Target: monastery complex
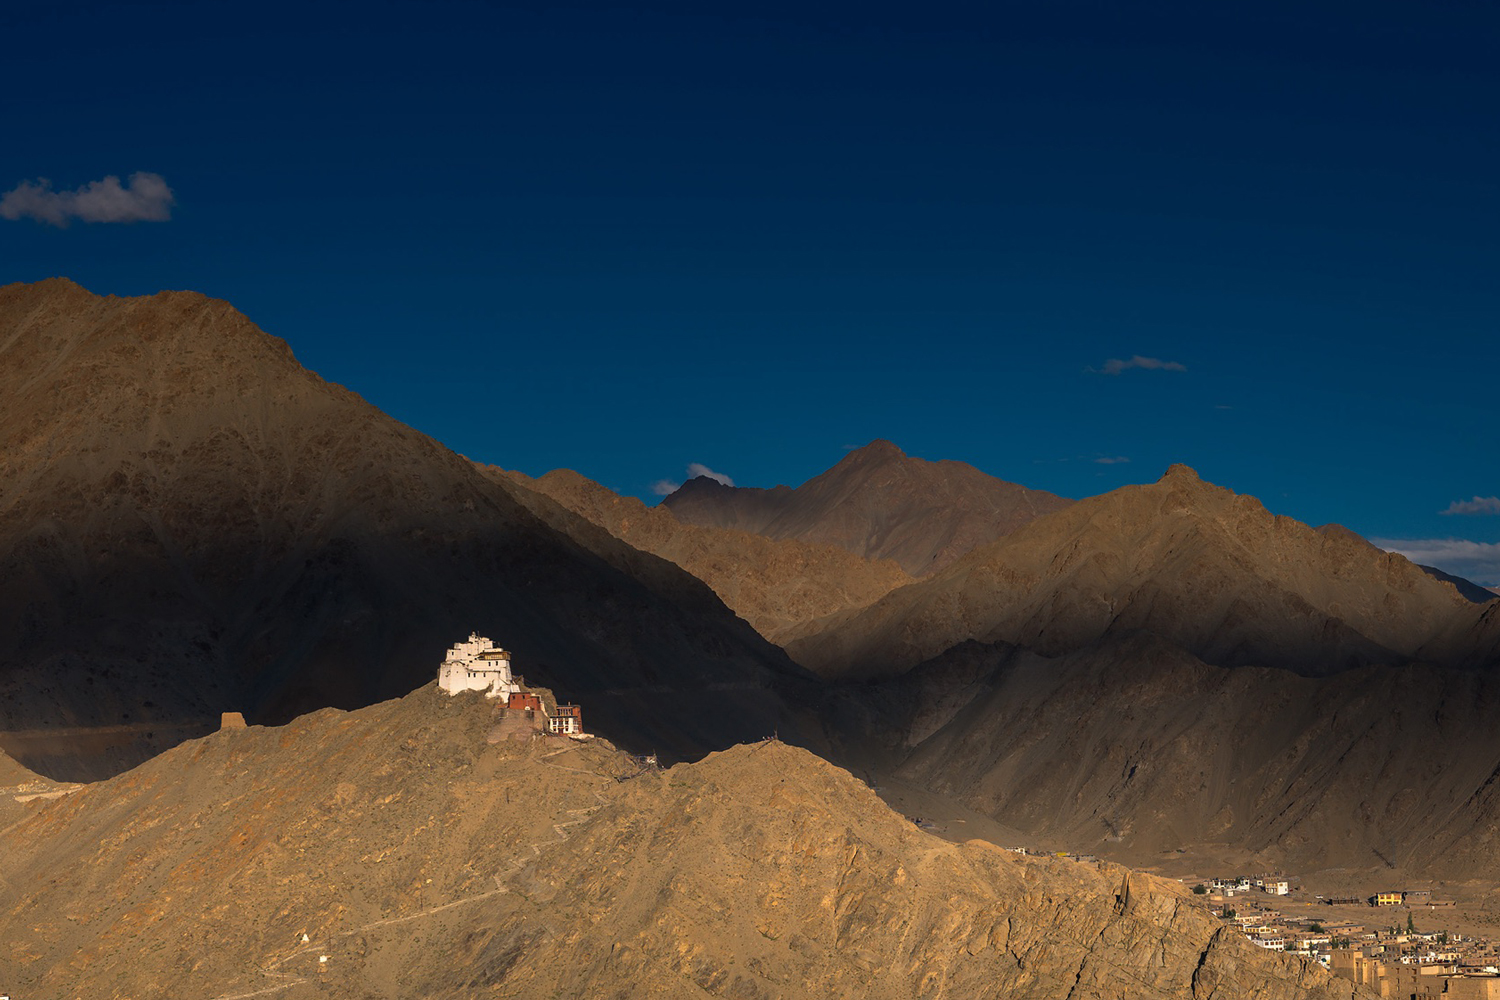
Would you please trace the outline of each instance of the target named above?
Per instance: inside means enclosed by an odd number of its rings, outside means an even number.
[[[545,722],[546,733],[582,737],[581,709],[575,705],[556,705],[551,712],[538,694],[525,690],[524,678],[514,675],[511,668],[511,653],[498,647],[491,639],[471,633],[467,641],[459,642],[449,649],[438,671],[438,688],[451,696],[464,692],[483,692],[487,698],[500,700],[502,708],[526,713],[528,718],[538,717]]]

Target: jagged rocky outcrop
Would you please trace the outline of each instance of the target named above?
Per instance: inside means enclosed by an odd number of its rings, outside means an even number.
[[[179,746],[135,770],[52,801],[6,806],[0,836],[8,875],[0,885],[0,977],[17,996],[232,996],[279,988],[330,997],[611,996],[832,997],[993,996],[1055,998],[1175,997],[1352,998],[1356,990],[1311,963],[1259,950],[1217,921],[1180,886],[1109,865],[1022,857],[989,844],[941,841],[888,810],[862,782],[805,752],[774,741],[732,748],[692,765],[645,773],[602,741],[486,742],[492,712],[476,695],[449,699],[430,688],[353,713],[321,711],[282,728],[227,731]]]
[[[933,462],[908,456],[889,441],[878,440],[850,453],[832,468],[796,488],[782,486],[766,489],[727,486],[705,477],[691,479],[663,502],[684,523],[742,530],[772,538],[831,544],[871,559],[892,559],[913,577],[936,573],[973,549],[1015,530],[1039,516],[1065,508],[1072,501],[994,478],[965,463],[947,460]]]

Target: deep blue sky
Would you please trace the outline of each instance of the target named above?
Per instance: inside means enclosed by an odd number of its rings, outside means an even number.
[[[1500,542],[1500,514],[1440,515],[1453,501],[1500,495],[1494,385],[1500,353],[1500,9],[1489,3],[861,3],[718,5],[698,3],[132,4],[0,7],[0,192],[46,177],[58,191],[143,170],[162,175],[177,199],[168,222],[46,224],[0,218],[0,282],[66,275],[103,294],[188,288],[226,299],[291,345],[303,363],[468,456],[537,474],[564,465],[636,496],[701,462],[745,485],[797,484],[876,436],[926,458],[960,458],[1000,477],[1076,497],[1155,478],[1173,461],[1314,525],[1336,520],[1374,538]],[[1472,549],[1476,562],[1448,567],[1500,584],[1500,547]],[[1139,355],[1184,369],[1101,370]]]

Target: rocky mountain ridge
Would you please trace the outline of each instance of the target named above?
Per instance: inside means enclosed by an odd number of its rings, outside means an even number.
[[[1124,487],[1043,517],[967,555],[941,572],[887,595],[865,609],[840,613],[803,628],[785,647],[798,662],[828,676],[897,673],[968,640],[1018,645],[1046,656],[1060,656],[1107,637],[1147,630],[1212,664],[1276,666],[1308,674],[1327,674],[1358,666],[1410,662],[1427,657],[1457,666],[1488,663],[1489,605],[1476,605],[1400,556],[1380,551],[1349,532],[1323,532],[1267,511],[1257,500],[1205,483],[1190,468],[1178,465],[1153,484]]]
[[[734,528],[716,528],[681,523],[666,506],[649,507],[635,498],[622,497],[571,470],[555,470],[537,479],[491,467],[488,471],[544,495],[634,547],[672,562],[706,583],[732,609],[772,643],[804,623],[847,609],[864,607],[890,591],[913,581],[893,560],[867,560],[837,546],[786,539],[777,541]]]
[[[890,441],[878,440],[851,452],[829,470],[795,488],[780,486],[770,489],[729,487],[702,476],[689,481],[662,502],[684,523],[742,530],[767,537],[837,545],[869,559],[893,559],[911,576],[925,576],[940,571],[972,549],[1006,534],[1042,515],[1062,509],[1072,502],[1044,491],[1030,489],[992,477],[965,463],[948,460],[932,462],[908,456]]]
[[[430,687],[350,714],[326,709],[279,729],[232,730],[180,745],[136,769],[52,801],[0,806],[7,878],[0,885],[0,977],[17,996],[235,996],[265,991],[296,997],[626,996],[788,998],[1006,995],[1037,998],[1351,998],[1362,994],[1314,964],[1257,949],[1209,915],[1181,886],[1114,867],[1017,856],[986,843],[945,843],[891,812],[860,781],[805,752],[774,741],[738,747],[664,772],[645,771],[607,745],[556,738],[489,743],[492,710],[476,696],[447,697]]]

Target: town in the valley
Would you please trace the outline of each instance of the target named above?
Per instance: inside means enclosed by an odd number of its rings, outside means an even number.
[[[1375,989],[1384,997],[1459,1000],[1500,1000],[1500,948],[1487,936],[1452,930],[1459,912],[1457,901],[1424,888],[1374,887],[1367,893],[1336,896],[1309,894],[1293,879],[1280,873],[1214,878],[1193,885],[1193,891],[1220,919],[1238,926],[1250,941],[1261,947],[1318,961],[1336,975]]]

